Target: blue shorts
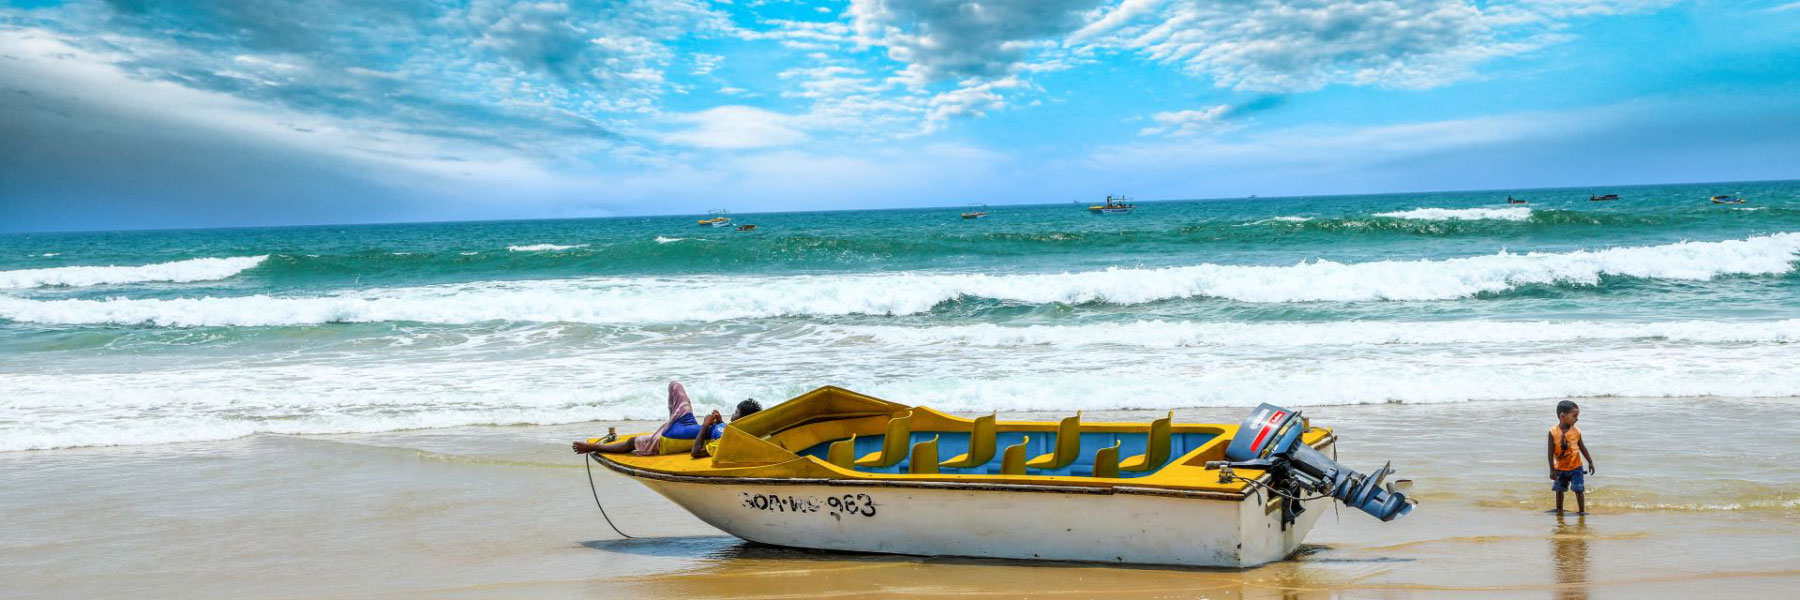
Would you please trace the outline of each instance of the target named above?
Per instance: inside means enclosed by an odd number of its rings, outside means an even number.
[[[1571,489],[1576,493],[1585,493],[1584,467],[1579,467],[1573,470],[1561,471],[1556,471],[1556,476],[1552,485],[1552,490],[1556,492],[1563,492]]]
[[[696,439],[700,431],[699,423],[695,419],[692,413],[687,413],[677,418],[663,434],[664,438],[688,440]],[[724,424],[720,423],[713,426],[709,440],[716,440],[722,437],[724,429]]]

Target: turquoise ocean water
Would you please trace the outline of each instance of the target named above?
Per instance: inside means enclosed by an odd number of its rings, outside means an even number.
[[[681,378],[702,404],[725,406],[745,396],[777,400],[825,383],[953,410],[1051,410],[1539,399],[1604,396],[1800,397],[1800,181],[1579,189],[1145,202],[1131,215],[1094,216],[1081,203],[990,207],[990,218],[964,221],[955,208],[736,215],[752,232],[696,226],[694,216],[542,221],[0,235],[0,451],[231,438],[257,432],[318,433],[663,416],[662,381]],[[1745,195],[1746,204],[1714,205],[1708,195]],[[1590,203],[1589,194],[1609,192],[1621,200]]]

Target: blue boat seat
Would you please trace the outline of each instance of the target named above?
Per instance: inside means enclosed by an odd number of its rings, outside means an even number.
[[[908,411],[901,416],[889,419],[882,449],[868,454],[856,460],[854,464],[859,467],[887,468],[906,460],[908,451],[907,442],[910,435],[912,412]]]
[[[1166,417],[1152,422],[1149,429],[1145,453],[1127,458],[1118,465],[1120,470],[1132,472],[1152,471],[1161,467],[1169,460],[1171,447],[1173,411],[1170,411]]]
[[[967,451],[939,464],[942,468],[971,468],[988,463],[993,457],[997,449],[996,413],[978,418],[974,421]]]
[[[1080,421],[1081,413],[1079,410],[1076,415],[1062,420],[1059,424],[1053,452],[1040,455],[1028,461],[1025,466],[1032,469],[1046,470],[1061,469],[1075,462],[1079,457],[1081,448],[1080,431]]]

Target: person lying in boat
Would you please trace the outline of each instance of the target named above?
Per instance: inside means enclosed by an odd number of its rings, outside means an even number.
[[[679,453],[691,451],[696,439],[700,437],[702,426],[696,422],[689,399],[682,384],[676,381],[670,381],[668,399],[670,417],[651,434],[636,436],[626,440],[604,442],[598,444],[579,441],[572,443],[572,450],[577,453],[630,453],[642,456]],[[714,418],[719,414],[715,411],[708,417],[709,439],[717,440],[723,433],[723,424]],[[743,414],[744,403],[739,404],[739,413],[734,413],[734,420]],[[755,405],[754,400],[746,400],[748,404]]]
[[[697,459],[711,456],[716,449],[718,439],[724,434],[724,422],[719,412],[714,409],[698,427],[697,436],[691,447],[690,453],[691,457]],[[738,404],[731,417],[733,422],[763,409],[755,399],[746,399]]]

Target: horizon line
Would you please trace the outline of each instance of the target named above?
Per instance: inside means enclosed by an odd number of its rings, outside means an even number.
[[[31,230],[0,230],[0,235],[65,234],[80,233],[216,231],[329,227],[359,227],[404,225],[505,223],[551,221],[574,221],[639,218],[659,218],[693,214],[688,212],[673,212],[623,215],[481,219],[458,219],[394,221],[332,222],[294,224],[218,226],[214,227],[161,227],[98,229]],[[1760,179],[1756,180],[1703,181],[1614,184],[1586,184],[1570,186],[1510,188],[1448,189],[1322,194],[1261,196],[1257,195],[1150,199],[1131,199],[1140,203],[1214,202],[1240,200],[1280,200],[1306,198],[1328,199],[1388,195],[1407,195],[1457,193],[1461,194],[1510,191],[1517,192],[1556,190],[1572,190],[1597,187],[1632,188],[1653,186],[1800,182],[1800,179]],[[878,211],[922,211],[967,208],[967,202],[955,205],[902,207],[882,206],[812,210],[727,212],[734,215],[770,215]],[[994,206],[1028,207],[1061,205],[1062,202],[983,203]]]

